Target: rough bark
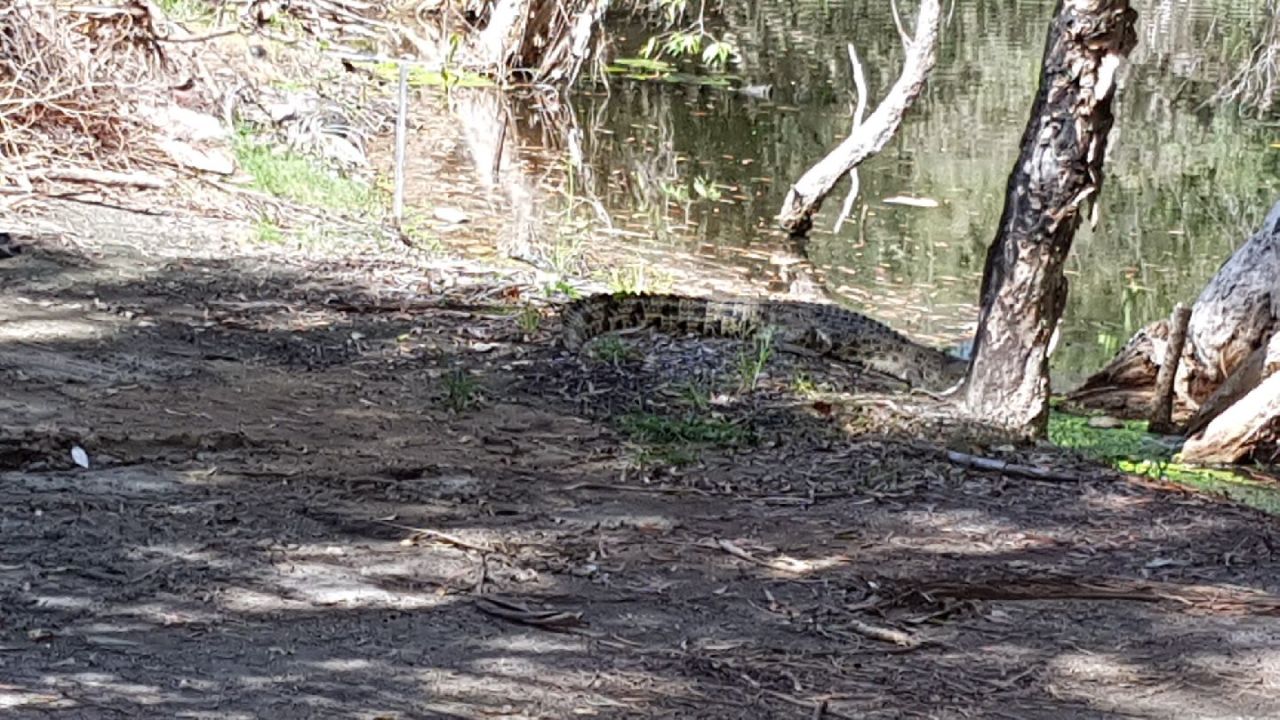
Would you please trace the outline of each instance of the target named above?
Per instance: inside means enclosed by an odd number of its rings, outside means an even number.
[[[826,156],[802,175],[790,189],[778,217],[779,225],[794,235],[806,234],[812,226],[812,216],[818,212],[822,203],[842,178],[861,163],[884,148],[900,127],[905,113],[920,93],[935,63],[941,17],[940,0],[921,0],[915,33],[908,46],[902,72],[889,93],[866,121],[857,125],[848,137]]]
[[[1100,189],[1107,138],[1113,123],[1112,105],[1117,69],[1136,43],[1135,14],[1127,0],[1061,0],[1048,34],[1040,84],[1016,164],[1008,182],[1004,212],[987,257],[980,299],[981,310],[970,372],[962,392],[968,411],[979,420],[1023,434],[1042,435],[1047,427],[1049,389],[1048,354],[1050,339],[1065,306],[1068,284],[1061,270],[1081,219],[1084,203],[1093,201]]]
[[[1170,320],[1168,348],[1156,379],[1149,425],[1150,432],[1163,433],[1172,433],[1175,429],[1172,420],[1174,393],[1174,385],[1184,347],[1192,310],[1179,302],[1175,308]]]
[[[1227,406],[1223,398],[1238,399],[1252,387],[1246,372],[1225,387],[1247,361],[1280,327],[1280,203],[1274,205],[1262,227],[1234,252],[1204,289],[1194,304],[1185,347],[1175,385],[1177,397],[1175,414],[1199,414],[1190,426],[1201,427]],[[1165,349],[1165,322],[1161,321],[1141,330],[1108,365],[1067,396],[1075,404],[1136,418],[1146,411],[1155,379],[1155,369],[1162,365]]]
[[[1280,202],[1270,211],[1262,227],[1227,260],[1196,301],[1189,329],[1187,367],[1181,382],[1192,400],[1199,403],[1209,396],[1259,347],[1266,343],[1275,330],[1280,316]]]
[[[1139,330],[1106,366],[1065,396],[1068,403],[1089,409],[1101,410],[1119,417],[1138,418],[1152,403],[1154,384],[1160,369],[1163,365],[1169,337],[1168,321],[1158,320]],[[1182,406],[1175,402],[1175,417]]]

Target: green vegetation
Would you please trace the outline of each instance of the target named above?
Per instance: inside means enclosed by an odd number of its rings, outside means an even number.
[[[214,17],[214,9],[210,3],[203,0],[158,0],[157,4],[167,17],[179,23],[184,23],[206,24],[212,21]]]
[[[604,335],[593,342],[590,351],[591,357],[598,361],[605,362],[616,365],[630,358],[631,354],[630,348],[614,335]]]
[[[609,270],[608,285],[610,293],[632,295],[630,294],[671,292],[675,283],[674,277],[670,274],[660,270],[651,270],[647,266],[638,264]]]
[[[581,297],[581,292],[567,281],[563,279],[558,279],[553,282],[547,283],[543,288],[544,294],[549,298],[563,297],[571,300]]]
[[[740,381],[740,386],[743,391],[754,391],[758,386],[760,377],[769,360],[773,356],[774,348],[773,342],[774,334],[772,328],[766,328],[757,334],[739,351],[737,365]]]
[[[450,89],[457,87],[467,88],[488,87],[495,86],[494,80],[479,74],[462,70],[449,70],[437,71],[429,70],[417,65],[409,66],[407,83],[413,87],[439,87]],[[389,82],[399,83],[399,64],[392,62],[363,64],[378,77]]]
[[[443,250],[439,235],[434,230],[434,224],[424,213],[411,211],[407,211],[401,224],[401,230],[409,240],[413,247],[420,249],[429,253],[437,253]]]
[[[517,323],[521,330],[526,335],[532,335],[540,329],[542,321],[542,312],[536,307],[531,305],[527,305],[521,309],[517,315]]]
[[[750,430],[721,418],[705,414],[689,414],[680,418],[645,412],[635,412],[623,416],[619,421],[620,428],[626,433],[631,441],[644,446],[639,459],[642,463],[655,461],[673,465],[687,465],[696,459],[698,450],[709,447],[736,447],[754,443],[754,435]]]
[[[682,402],[694,411],[702,413],[708,412],[710,408],[712,392],[708,383],[697,380],[690,380],[683,385],[679,392]]]
[[[819,389],[817,385],[807,373],[801,372],[792,379],[791,386],[792,392],[801,397],[808,398],[812,398],[819,394]]]
[[[462,412],[474,406],[479,402],[480,390],[479,385],[467,371],[458,367],[443,377],[445,392],[444,403],[446,407],[455,412]]]
[[[714,203],[720,200],[723,196],[723,192],[715,182],[703,176],[699,175],[693,179],[691,187],[687,185],[664,181],[659,182],[659,188],[663,195],[672,201],[687,205],[694,197]]]
[[[265,216],[260,216],[254,226],[254,240],[261,244],[265,244],[278,245],[283,243],[285,238],[283,231],[272,219]]]
[[[554,233],[546,259],[548,265],[555,274],[564,277],[576,275],[584,269],[585,261],[586,241],[590,229],[587,221],[574,218],[566,213],[555,228]]]
[[[644,57],[650,59],[663,55],[675,57],[698,56],[703,64],[712,69],[723,69],[735,52],[735,47],[721,38],[717,38],[706,30],[705,3],[698,6],[696,13],[691,13],[689,0],[659,0],[657,8],[669,30],[649,38],[639,53]],[[686,15],[694,15],[686,20]]]
[[[377,193],[365,183],[339,176],[312,159],[294,152],[252,137],[244,130],[237,134],[234,146],[237,162],[242,169],[254,178],[254,186],[272,195],[303,204],[321,208],[355,212],[368,212],[377,206]]]
[[[747,430],[726,420],[710,416],[692,415],[676,418],[650,413],[629,413],[621,418],[621,427],[633,441],[657,445],[670,444],[690,444],[735,445],[745,443],[752,436]]]
[[[1256,480],[1236,471],[1192,466],[1176,462],[1173,449],[1159,442],[1147,432],[1146,421],[1124,421],[1121,427],[1106,429],[1090,427],[1089,418],[1052,412],[1049,425],[1049,440],[1060,447],[1071,449],[1110,465],[1120,471],[1177,484],[1214,494],[1273,513],[1280,513],[1280,485]]]
[[[642,58],[616,58],[607,70],[616,73],[635,73],[666,74],[674,72],[676,68],[674,64],[658,59],[640,57]]]

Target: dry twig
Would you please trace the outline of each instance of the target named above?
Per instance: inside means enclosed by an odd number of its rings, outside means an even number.
[[[974,469],[1024,477],[1037,480],[1056,482],[1079,482],[1084,480],[1083,476],[1073,473],[1052,470],[1047,468],[1010,463],[1006,461],[993,458],[982,457],[949,450],[947,454],[947,459],[956,464]]]

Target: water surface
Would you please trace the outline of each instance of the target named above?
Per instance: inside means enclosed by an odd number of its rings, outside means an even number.
[[[617,223],[648,242],[729,265],[754,266],[780,251],[795,252],[773,223],[790,182],[848,132],[854,99],[844,44],[853,41],[864,62],[875,102],[895,79],[903,52],[884,0],[766,0],[728,3],[714,29],[733,40],[741,55],[721,85],[612,77],[609,93],[580,92],[573,109],[584,131],[584,153],[593,177],[590,188]],[[1176,301],[1192,301],[1205,281],[1260,221],[1280,191],[1280,151],[1269,146],[1277,137],[1270,126],[1208,101],[1240,56],[1261,19],[1263,2],[1138,2],[1140,44],[1123,79],[1096,228],[1081,230],[1068,265],[1072,287],[1056,361],[1055,385],[1062,387],[1101,365],[1136,327],[1167,314]],[[982,263],[1002,208],[1004,188],[1038,80],[1039,62],[1053,3],[1048,0],[956,0],[944,32],[936,71],[895,141],[860,169],[861,193],[849,223],[832,233],[844,192],[828,201],[804,250],[826,288],[844,301],[915,335],[941,343],[961,341],[972,332]],[[620,55],[642,42],[648,30],[622,27]],[[938,206],[926,208],[885,203],[896,195],[931,199]],[[721,189],[719,199],[701,198],[693,187],[698,178]],[[732,89],[744,85],[769,85],[774,92],[766,99]]]

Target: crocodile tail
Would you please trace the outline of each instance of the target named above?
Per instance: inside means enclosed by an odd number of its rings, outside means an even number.
[[[611,331],[652,326],[663,327],[688,322],[691,318],[706,316],[707,299],[665,294],[639,294],[617,295],[601,294],[578,299],[567,305],[562,313],[562,335],[565,348],[576,350],[595,337]]]

